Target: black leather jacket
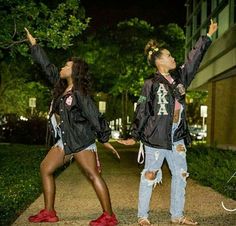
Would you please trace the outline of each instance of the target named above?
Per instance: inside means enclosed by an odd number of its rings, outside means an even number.
[[[146,80],[142,89],[141,95],[138,101],[134,119],[131,129],[131,136],[137,140],[141,140],[145,145],[153,147],[172,150],[172,137],[171,139],[173,117],[176,98],[182,106],[179,124],[173,136],[173,141],[184,139],[186,145],[188,145],[191,141],[186,119],[186,110],[185,95],[180,94],[178,87],[181,86],[187,89],[194,77],[198,69],[204,55],[211,43],[211,39],[206,36],[201,36],[193,48],[189,53],[185,63],[180,67],[171,72],[171,76],[174,80],[173,84],[170,84],[161,74],[157,73],[151,78]]]
[[[99,112],[95,104],[92,99],[88,96],[82,95],[77,89],[67,95],[61,96],[59,100],[57,100],[59,106],[57,114],[61,115],[60,116],[60,126],[62,139],[64,147],[65,154],[73,153],[82,150],[95,142],[95,139],[98,138],[98,141],[104,143],[108,141],[111,133],[111,130],[107,122]],[[31,49],[32,56],[35,61],[40,64],[43,70],[46,74],[50,82],[54,85],[59,78],[58,70],[55,65],[51,64],[42,48],[38,45],[34,45]],[[52,125],[51,120],[49,120],[49,125],[54,138],[55,138],[55,132]],[[52,110],[50,113],[50,119],[54,112]]]

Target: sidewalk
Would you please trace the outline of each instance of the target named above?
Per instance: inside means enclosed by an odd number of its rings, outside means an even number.
[[[82,174],[74,162],[56,179],[57,190],[56,199],[56,210],[60,219],[59,223],[43,223],[37,224],[28,222],[28,216],[37,213],[43,206],[43,197],[42,195],[32,203],[18,219],[12,224],[13,226],[50,225],[56,225],[60,226],[65,225],[73,225],[84,226],[88,225],[89,221],[98,217],[101,213],[101,209],[98,200],[92,187]],[[138,194],[139,180],[141,170],[136,163],[137,152],[137,148],[130,148],[126,150],[123,148],[118,150],[121,157],[121,162],[117,161],[110,152],[100,152],[100,159],[102,163],[103,171],[103,176],[109,188],[114,212],[116,213],[120,222],[119,226],[126,225],[137,225],[137,218],[136,218]],[[236,226],[236,212],[228,212],[223,209],[221,205],[222,200],[229,208],[236,208],[236,201],[224,197],[210,188],[201,186],[193,180],[188,179],[185,210],[187,216],[190,216],[198,221],[200,225],[209,226]],[[165,226],[169,225],[169,211],[170,189],[170,174],[165,164],[162,169],[163,171],[163,183],[155,188],[152,198],[150,215],[150,219],[154,226]]]

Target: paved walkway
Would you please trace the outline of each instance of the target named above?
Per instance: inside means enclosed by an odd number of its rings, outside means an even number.
[[[109,188],[114,212],[116,213],[121,225],[137,225],[136,220],[137,204],[138,194],[139,178],[141,170],[136,163],[137,152],[137,148],[126,148],[121,145],[119,151],[121,158],[121,162],[117,161],[110,152],[105,151],[99,154],[103,168],[103,176]],[[79,170],[76,164],[72,163],[56,180],[57,188],[56,205],[56,209],[60,218],[59,223],[43,223],[38,225],[56,225],[60,226],[65,225],[71,225],[86,226],[90,220],[98,217],[101,213],[101,209],[97,198],[91,186]],[[221,200],[229,207],[236,208],[236,201],[231,200],[224,197],[210,188],[201,186],[197,183],[189,178],[187,187],[185,211],[186,215],[198,220],[201,225],[208,226],[236,226],[236,212],[227,212],[221,206]],[[165,226],[169,225],[169,213],[170,174],[165,164],[163,167],[163,181],[162,185],[158,185],[155,189],[153,193],[151,205],[150,219],[156,226]],[[43,197],[42,195],[31,204],[19,218],[15,221],[14,226],[25,226],[36,225],[27,221],[28,216],[36,213],[39,209],[43,207]]]

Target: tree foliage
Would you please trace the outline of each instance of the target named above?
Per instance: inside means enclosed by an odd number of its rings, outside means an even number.
[[[94,35],[87,38],[86,42],[79,42],[76,51],[78,52],[87,60],[91,67],[98,91],[104,91],[114,95],[119,95],[127,91],[130,95],[135,96],[139,95],[141,86],[143,85],[144,79],[150,76],[155,70],[148,65],[144,52],[144,48],[149,39],[156,38],[158,42],[170,49],[176,59],[177,63],[183,62],[184,56],[184,44],[185,38],[183,30],[177,24],[170,24],[166,26],[161,26],[157,28],[154,27],[145,21],[137,18],[132,18],[132,19],[118,23],[117,27],[99,31]]]
[[[0,22],[3,25],[0,31],[0,57],[3,57],[3,53],[10,53],[12,57],[19,53],[26,56],[28,50],[28,45],[23,43],[26,43],[24,27],[26,27],[39,39],[41,44],[53,48],[62,48],[66,49],[73,44],[73,39],[82,33],[87,28],[90,18],[85,18],[85,11],[78,0],[67,0],[60,4],[55,8],[51,9],[45,4],[41,2],[30,0],[11,0],[5,1],[1,0],[0,15],[1,13]]]
[[[22,67],[18,67],[15,63],[11,64],[7,64],[3,62],[0,64],[2,75],[1,79],[0,92],[0,114],[15,114],[27,117],[31,115],[31,110],[29,107],[29,98],[34,97],[36,98],[36,104],[35,115],[43,115],[48,109],[50,93],[48,88],[44,86],[38,82],[27,82],[26,77],[28,75],[19,76],[22,72]]]

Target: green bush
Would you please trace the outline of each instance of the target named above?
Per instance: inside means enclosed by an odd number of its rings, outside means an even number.
[[[0,225],[5,226],[10,225],[21,213],[30,204],[38,197],[41,192],[41,182],[39,170],[40,163],[42,160],[46,153],[46,149],[38,146],[16,145],[6,145],[0,144],[0,157],[1,161],[0,168]]]
[[[229,150],[224,150],[208,147],[205,145],[197,145],[188,149],[188,153],[187,158],[189,171],[192,178],[198,181],[203,185],[212,187],[215,190],[221,193],[226,196],[236,200],[236,175],[234,176],[236,172],[236,152]]]

